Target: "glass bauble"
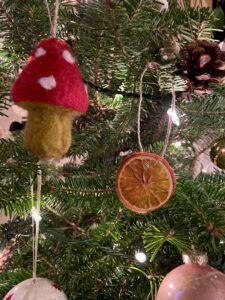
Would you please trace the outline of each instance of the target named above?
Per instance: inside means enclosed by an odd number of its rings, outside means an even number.
[[[35,280],[31,278],[20,283],[10,290],[4,298],[3,300],[67,300],[67,298],[65,294],[58,285],[55,284],[49,280],[44,278],[36,278]]]
[[[160,286],[157,296],[157,300],[225,300],[225,274],[207,265],[207,261],[206,256],[202,255],[198,256],[192,256],[188,255],[184,256],[184,260],[185,264],[178,267],[171,271],[164,279]]]
[[[222,169],[225,169],[225,138],[223,138],[216,142],[212,147],[210,153],[210,157],[213,163],[218,167]]]

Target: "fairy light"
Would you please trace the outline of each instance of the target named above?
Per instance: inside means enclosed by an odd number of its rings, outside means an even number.
[[[42,219],[42,218],[40,214],[39,215],[35,207],[33,207],[32,210],[32,217],[35,221],[35,222],[43,220]]]
[[[172,144],[177,148],[180,148],[182,146],[182,142],[181,141],[177,141]]]
[[[142,252],[136,252],[135,254],[135,258],[138,262],[142,263],[146,262],[147,258],[146,254]]]
[[[181,125],[180,124],[180,120],[178,115],[176,111],[176,109],[170,108],[167,110],[167,115],[168,113],[169,117],[171,117],[173,123],[177,126]]]

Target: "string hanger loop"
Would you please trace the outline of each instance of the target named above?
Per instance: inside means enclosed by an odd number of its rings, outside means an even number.
[[[40,217],[41,195],[42,185],[42,172],[39,166],[38,165],[37,182],[37,196],[36,205],[34,205],[34,184],[32,179],[30,178],[31,199],[32,209],[32,226],[33,246],[33,280],[35,281],[37,278],[37,270],[38,250],[39,236],[40,222],[41,218]]]
[[[59,14],[60,0],[55,0],[55,2],[54,17],[52,20],[50,9],[48,2],[48,0],[44,0],[44,1],[47,11],[49,19],[50,26],[51,30],[51,36],[55,38],[56,38],[57,34],[58,20]]]
[[[159,65],[156,63],[147,63],[142,73],[141,74],[139,84],[139,95],[140,93],[139,101],[137,117],[137,129],[138,143],[140,151],[143,152],[143,148],[141,140],[141,131],[140,127],[141,119],[141,113],[143,98],[143,81],[144,77],[147,72],[147,71],[155,69]],[[170,136],[171,136],[172,126],[173,121],[172,116],[169,115],[168,118],[167,133],[164,142],[163,149],[160,157],[164,157],[167,149],[168,147]],[[176,98],[174,82],[172,79],[172,99],[171,108],[172,112],[176,112]]]

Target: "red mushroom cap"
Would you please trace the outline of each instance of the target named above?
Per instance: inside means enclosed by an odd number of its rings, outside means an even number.
[[[11,93],[13,101],[17,104],[22,103],[29,102],[41,104],[41,103],[55,106],[59,106],[82,113],[86,112],[88,108],[88,98],[80,73],[77,63],[69,46],[64,42],[54,38],[50,38],[41,41],[34,50],[25,67],[13,85]]]

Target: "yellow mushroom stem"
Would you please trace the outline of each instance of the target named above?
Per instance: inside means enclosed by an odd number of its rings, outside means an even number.
[[[71,139],[72,123],[74,118],[80,115],[80,113],[75,111],[56,106],[52,106],[45,104],[41,104],[24,102],[19,104],[20,106],[28,111],[28,117],[26,125],[24,134],[25,138],[25,142],[27,150],[35,156],[39,158],[44,160],[61,158],[68,150],[71,144]]]

